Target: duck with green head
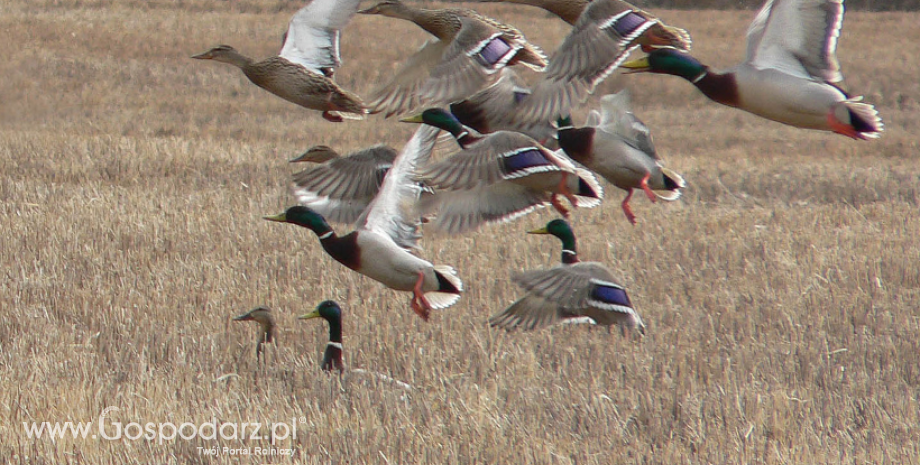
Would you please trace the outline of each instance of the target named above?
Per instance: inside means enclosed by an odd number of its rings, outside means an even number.
[[[329,341],[326,346],[322,363],[322,370],[329,372],[337,369],[340,373],[344,371],[343,347],[342,334],[342,312],[340,306],[334,301],[328,300],[320,303],[313,312],[298,317],[303,320],[317,318],[322,318],[329,324]]]
[[[528,136],[513,131],[498,131],[482,136],[473,135],[451,113],[435,107],[401,121],[422,123],[450,132],[463,149],[444,160],[426,166],[418,172],[417,178],[435,190],[435,194],[424,199],[423,212],[437,211],[437,215],[429,225],[435,229],[452,234],[474,230],[483,224],[510,220],[546,205],[553,205],[563,216],[569,213],[557,197],[565,196],[573,207],[593,207],[600,203],[603,191],[594,175],[589,171],[576,166],[564,153],[550,151]]]
[[[645,331],[645,326],[633,306],[625,289],[616,282],[612,272],[605,266],[596,262],[580,262],[577,252],[575,235],[567,221],[559,219],[549,222],[545,227],[528,232],[532,234],[546,234],[556,236],[562,243],[562,264],[549,269],[522,272],[513,276],[514,282],[527,291],[526,295],[501,312],[489,318],[490,326],[511,329],[535,330],[558,323],[575,322],[587,322],[605,326],[618,325],[624,329],[636,329],[642,335]]]
[[[401,151],[385,178],[378,194],[356,222],[356,230],[344,236],[338,236],[320,214],[305,206],[290,207],[284,213],[264,218],[271,221],[294,224],[311,230],[317,235],[324,250],[338,262],[393,289],[412,292],[411,308],[425,321],[429,318],[430,310],[449,307],[457,301],[463,288],[462,283],[452,267],[441,265],[434,265],[412,253],[418,248],[417,243],[421,236],[419,232],[419,216],[414,208],[422,188],[411,178],[417,166],[429,157],[438,133],[436,128],[421,127]]]
[[[227,45],[220,45],[191,58],[227,63],[240,68],[251,82],[279,97],[306,108],[321,111],[324,119],[334,122],[341,122],[344,117],[359,118],[368,112],[359,97],[341,88],[332,78],[334,71],[341,63],[339,47],[340,31],[357,11],[360,0],[313,0],[292,17],[279,55],[257,62]]]
[[[495,82],[500,69],[519,63],[540,71],[547,65],[546,57],[542,50],[528,42],[519,30],[469,9],[430,9],[418,8],[397,0],[386,0],[359,12],[361,14],[378,15],[411,21],[437,38],[428,42],[402,65],[387,82],[372,92],[369,105],[372,113],[383,113],[387,116],[404,112],[426,103],[438,105],[464,99]]]
[[[691,82],[705,95],[713,101],[749,112],[764,118],[800,128],[830,131],[856,139],[873,139],[880,136],[883,125],[874,106],[862,102],[862,97],[851,97],[845,90],[836,50],[844,14],[843,0],[767,0],[748,30],[746,61],[724,72],[713,70],[685,52],[668,48],[653,50],[646,57],[621,64],[629,72],[647,72],[679,76]]]
[[[677,200],[686,184],[679,174],[663,166],[654,146],[649,128],[630,111],[628,91],[605,96],[601,100],[601,111],[591,110],[585,128],[573,128],[571,118],[560,119],[558,123],[558,139],[560,147],[572,158],[619,188],[627,191],[627,195],[620,204],[629,222],[635,224],[636,218],[629,205],[634,189],[642,189],[653,203],[658,198],[669,201]]]

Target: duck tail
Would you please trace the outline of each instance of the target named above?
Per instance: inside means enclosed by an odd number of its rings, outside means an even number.
[[[425,293],[425,297],[433,309],[440,309],[449,307],[458,301],[463,290],[463,284],[453,267],[445,265],[434,265],[434,272],[438,282],[438,290]]]
[[[592,171],[581,168],[576,169],[578,184],[577,190],[573,192],[577,198],[578,207],[583,207],[590,208],[598,206],[603,198],[603,188]]]
[[[841,102],[843,107],[847,110],[846,120],[837,115],[838,119],[845,121],[849,120],[849,125],[852,126],[852,133],[848,132],[844,134],[854,138],[865,140],[878,138],[884,127],[882,121],[873,105],[862,102],[863,96],[851,98]]]
[[[675,172],[667,168],[661,167],[661,169],[664,185],[664,191],[654,191],[655,195],[663,200],[670,201],[677,200],[681,195],[680,189],[686,187],[686,184],[683,178]]]

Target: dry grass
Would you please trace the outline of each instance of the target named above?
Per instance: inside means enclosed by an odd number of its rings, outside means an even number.
[[[640,342],[586,327],[561,327],[531,334],[490,331],[485,319],[520,295],[507,276],[515,270],[548,266],[559,260],[558,242],[521,233],[553,217],[547,212],[459,239],[426,238],[426,257],[458,267],[469,290],[459,304],[422,323],[408,308],[408,295],[388,290],[333,263],[308,231],[259,219],[290,204],[287,158],[318,142],[347,150],[381,141],[400,147],[413,128],[380,119],[334,125],[263,92],[230,67],[190,60],[187,56],[225,42],[255,57],[274,54],[295,2],[6,1],[0,8],[0,96],[0,217],[3,321],[0,334],[0,463],[238,463],[235,457],[200,455],[197,446],[265,446],[268,441],[29,440],[21,424],[31,421],[96,421],[105,406],[121,408],[109,418],[120,422],[303,421],[292,445],[297,463],[593,464],[628,463],[916,463],[920,453],[920,269],[918,149],[920,106],[918,14],[848,14],[839,52],[850,87],[877,105],[887,124],[883,138],[870,143],[788,128],[710,103],[683,80],[660,76],[617,76],[604,89],[632,88],[637,114],[652,127],[663,155],[692,185],[677,204],[652,205],[639,195],[633,203],[641,224],[630,227],[617,205],[624,193],[610,188],[605,205],[574,216],[582,254],[618,269],[650,331]],[[346,30],[340,82],[361,94],[425,38],[413,25],[360,16]],[[660,11],[665,20],[693,31],[698,58],[723,67],[741,59],[750,12]],[[322,375],[318,367],[327,329],[294,318],[327,297],[343,304],[347,363],[390,374],[417,387],[411,393],[355,373],[340,379]],[[282,328],[265,368],[255,365],[255,327],[229,323],[227,318],[261,303],[275,308]],[[548,50],[565,34],[564,24],[536,10],[496,5],[482,9],[517,25]],[[290,458],[243,458],[242,463],[285,462]]]

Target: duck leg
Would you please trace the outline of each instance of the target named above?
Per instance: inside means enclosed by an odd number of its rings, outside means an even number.
[[[640,186],[646,194],[651,202],[656,203],[657,197],[648,185],[648,181],[650,177],[650,173],[646,174],[640,182]]]
[[[567,199],[573,208],[577,208],[577,200],[567,185],[567,177],[569,173],[561,172],[561,178],[556,190],[551,197],[551,203],[556,210],[566,218],[569,218],[569,210],[563,206],[558,197],[561,195]]]
[[[413,289],[413,297],[411,303],[411,307],[415,313],[425,321],[429,320],[431,305],[424,296],[422,289],[422,287],[424,280],[424,271],[418,271],[418,279]]]
[[[634,225],[636,224],[636,218],[631,209],[629,205],[629,201],[633,193],[633,189],[629,187],[627,195],[622,202],[621,206],[629,222]]]

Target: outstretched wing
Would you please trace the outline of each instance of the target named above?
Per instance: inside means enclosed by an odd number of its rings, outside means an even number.
[[[360,0],[312,0],[309,4],[297,11],[290,21],[283,46],[279,55],[287,60],[300,65],[317,74],[326,75],[328,70],[342,65],[339,44],[341,30],[357,11]]]
[[[748,62],[757,68],[775,68],[791,74],[807,78],[812,77],[833,84],[839,84],[844,81],[836,55],[837,42],[843,22],[844,10],[843,0],[768,0],[760,11],[748,31]]]
[[[422,189],[415,180],[415,172],[420,165],[426,163],[436,142],[439,129],[428,125],[420,125],[419,128],[397,156],[385,178],[378,194],[356,223],[358,229],[363,229],[390,236],[399,246],[408,249],[417,248],[417,243],[421,236],[419,229],[419,216],[415,207]]]

